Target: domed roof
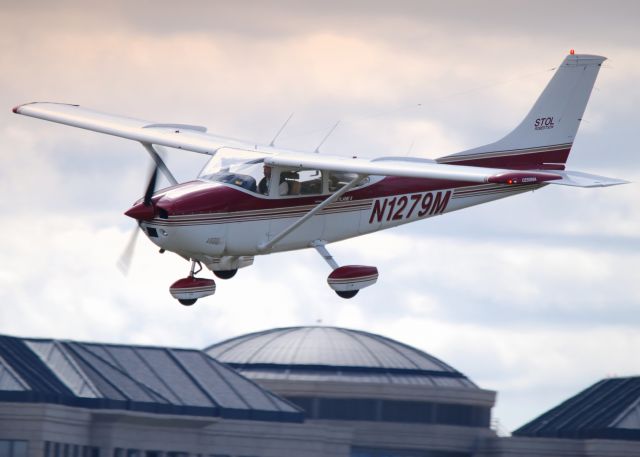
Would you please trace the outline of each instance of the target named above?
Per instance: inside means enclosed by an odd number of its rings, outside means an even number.
[[[314,380],[332,380],[360,382],[375,382],[475,387],[464,375],[440,360],[420,350],[386,337],[362,331],[326,326],[310,326],[273,329],[244,335],[215,344],[205,350],[209,355],[238,369],[244,374],[252,377],[260,375],[260,377]]]

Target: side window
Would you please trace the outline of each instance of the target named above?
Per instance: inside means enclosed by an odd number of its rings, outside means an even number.
[[[316,195],[321,194],[323,189],[322,180],[322,173],[318,170],[284,171],[281,172],[281,181],[287,182],[288,188],[288,195]]]
[[[342,187],[347,184],[351,181],[357,176],[356,173],[344,172],[335,172],[333,171],[329,173],[329,192],[334,192],[338,190]],[[367,177],[355,186],[355,188],[360,187],[370,182],[370,177]]]

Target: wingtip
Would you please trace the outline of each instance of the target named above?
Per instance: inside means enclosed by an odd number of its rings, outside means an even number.
[[[30,105],[37,103],[38,102],[27,102],[29,103],[25,103],[17,105],[14,107],[13,107],[12,111],[17,114],[23,114],[19,111],[25,106]]]
[[[25,103],[15,106],[12,110],[14,113],[19,114],[24,114],[22,113],[21,113],[21,109],[29,105],[63,105],[75,107],[79,107],[81,105],[75,104],[66,103],[54,102],[42,102],[34,101],[36,102],[31,102]]]

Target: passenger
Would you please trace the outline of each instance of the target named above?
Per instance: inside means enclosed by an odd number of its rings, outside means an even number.
[[[269,193],[271,182],[271,173],[272,167],[265,164],[263,168],[264,176],[259,183],[258,188],[259,193],[266,195],[269,195]],[[289,191],[289,185],[286,180],[286,176],[285,172],[280,174],[279,195],[281,196],[288,195]]]

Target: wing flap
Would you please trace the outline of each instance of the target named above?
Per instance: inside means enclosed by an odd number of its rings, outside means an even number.
[[[108,114],[81,107],[77,105],[46,102],[35,102],[17,106],[13,109],[15,113],[102,133],[142,142],[187,150],[204,154],[213,155],[220,147],[253,148],[252,144],[235,139],[206,133],[204,127],[178,124],[161,124],[133,118]]]

